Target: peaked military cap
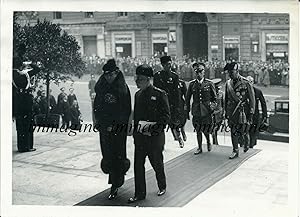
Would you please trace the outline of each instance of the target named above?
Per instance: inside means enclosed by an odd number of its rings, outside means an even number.
[[[143,75],[149,77],[153,77],[153,71],[151,67],[147,65],[141,65],[137,67],[136,70],[136,75]]]
[[[216,86],[220,84],[222,80],[221,78],[214,78],[216,79],[212,79],[212,81]]]
[[[164,56],[160,58],[161,64],[167,63],[168,61],[172,61],[170,56]]]

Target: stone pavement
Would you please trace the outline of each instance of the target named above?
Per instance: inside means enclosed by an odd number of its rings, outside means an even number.
[[[16,148],[16,133],[13,128],[13,192],[12,199],[14,205],[73,205],[90,197],[110,187],[107,183],[107,177],[100,169],[99,165],[101,158],[98,133],[92,132],[79,133],[75,136],[69,136],[65,133],[43,132],[36,132],[34,138],[37,151],[29,153],[17,153]],[[287,216],[282,213],[287,212],[288,196],[288,143],[283,143],[267,141],[259,141],[257,147],[262,150],[243,164],[231,174],[211,187],[185,206],[189,210],[199,210],[202,214],[206,213],[212,216]],[[169,131],[166,137],[166,145],[164,156],[167,161],[196,147],[196,134],[187,132],[188,139],[183,149],[179,148],[178,143],[173,140],[172,135]],[[127,152],[132,164],[126,176],[126,180],[133,176],[133,138],[128,136],[127,145]],[[230,137],[219,136],[220,145],[231,145]],[[146,169],[152,168],[147,159]],[[252,212],[253,207],[258,211],[259,215]],[[205,144],[203,151],[207,151]],[[216,207],[223,207],[217,210]]]

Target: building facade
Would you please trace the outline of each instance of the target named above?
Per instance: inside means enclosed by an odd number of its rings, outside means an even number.
[[[86,56],[113,57],[149,57],[154,55],[158,56],[167,54],[172,56],[181,57],[185,56],[194,57],[211,60],[222,60],[233,59],[237,61],[265,61],[276,59],[288,60],[289,46],[289,14],[274,14],[266,13],[262,14],[234,13],[207,13],[185,12],[38,12],[37,18],[50,20],[56,23],[60,23],[61,27],[69,33],[75,36],[81,48],[81,53]]]

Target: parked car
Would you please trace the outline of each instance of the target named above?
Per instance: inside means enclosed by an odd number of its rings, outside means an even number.
[[[269,115],[269,131],[273,133],[275,132],[284,133],[288,133],[289,131],[289,97],[280,97],[275,99],[275,107],[273,111],[272,109]]]

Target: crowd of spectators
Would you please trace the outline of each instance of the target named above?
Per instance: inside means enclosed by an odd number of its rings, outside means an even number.
[[[239,62],[240,66],[240,74],[244,76],[250,76],[254,77],[255,84],[266,86],[272,85],[276,85],[289,86],[289,65],[287,62],[279,60],[274,60],[266,62],[245,61]],[[173,70],[177,72],[181,79],[188,81],[195,78],[195,75],[192,70],[192,65],[195,61],[204,62],[206,66],[206,73],[205,71],[206,78],[212,79],[215,78],[222,78],[223,81],[227,81],[228,75],[223,72],[223,69],[226,64],[226,61],[204,61],[199,58],[188,58],[190,57],[177,58],[173,57]],[[162,69],[159,57],[144,58],[140,58],[124,57],[122,58],[116,58],[116,62],[118,66],[125,76],[131,76],[135,74],[135,70],[138,65],[143,64],[148,64],[153,67],[155,73],[156,72]],[[85,56],[84,59],[86,63],[87,67],[87,73],[98,74],[102,72],[101,70],[107,59],[98,57],[99,56],[89,57]]]

